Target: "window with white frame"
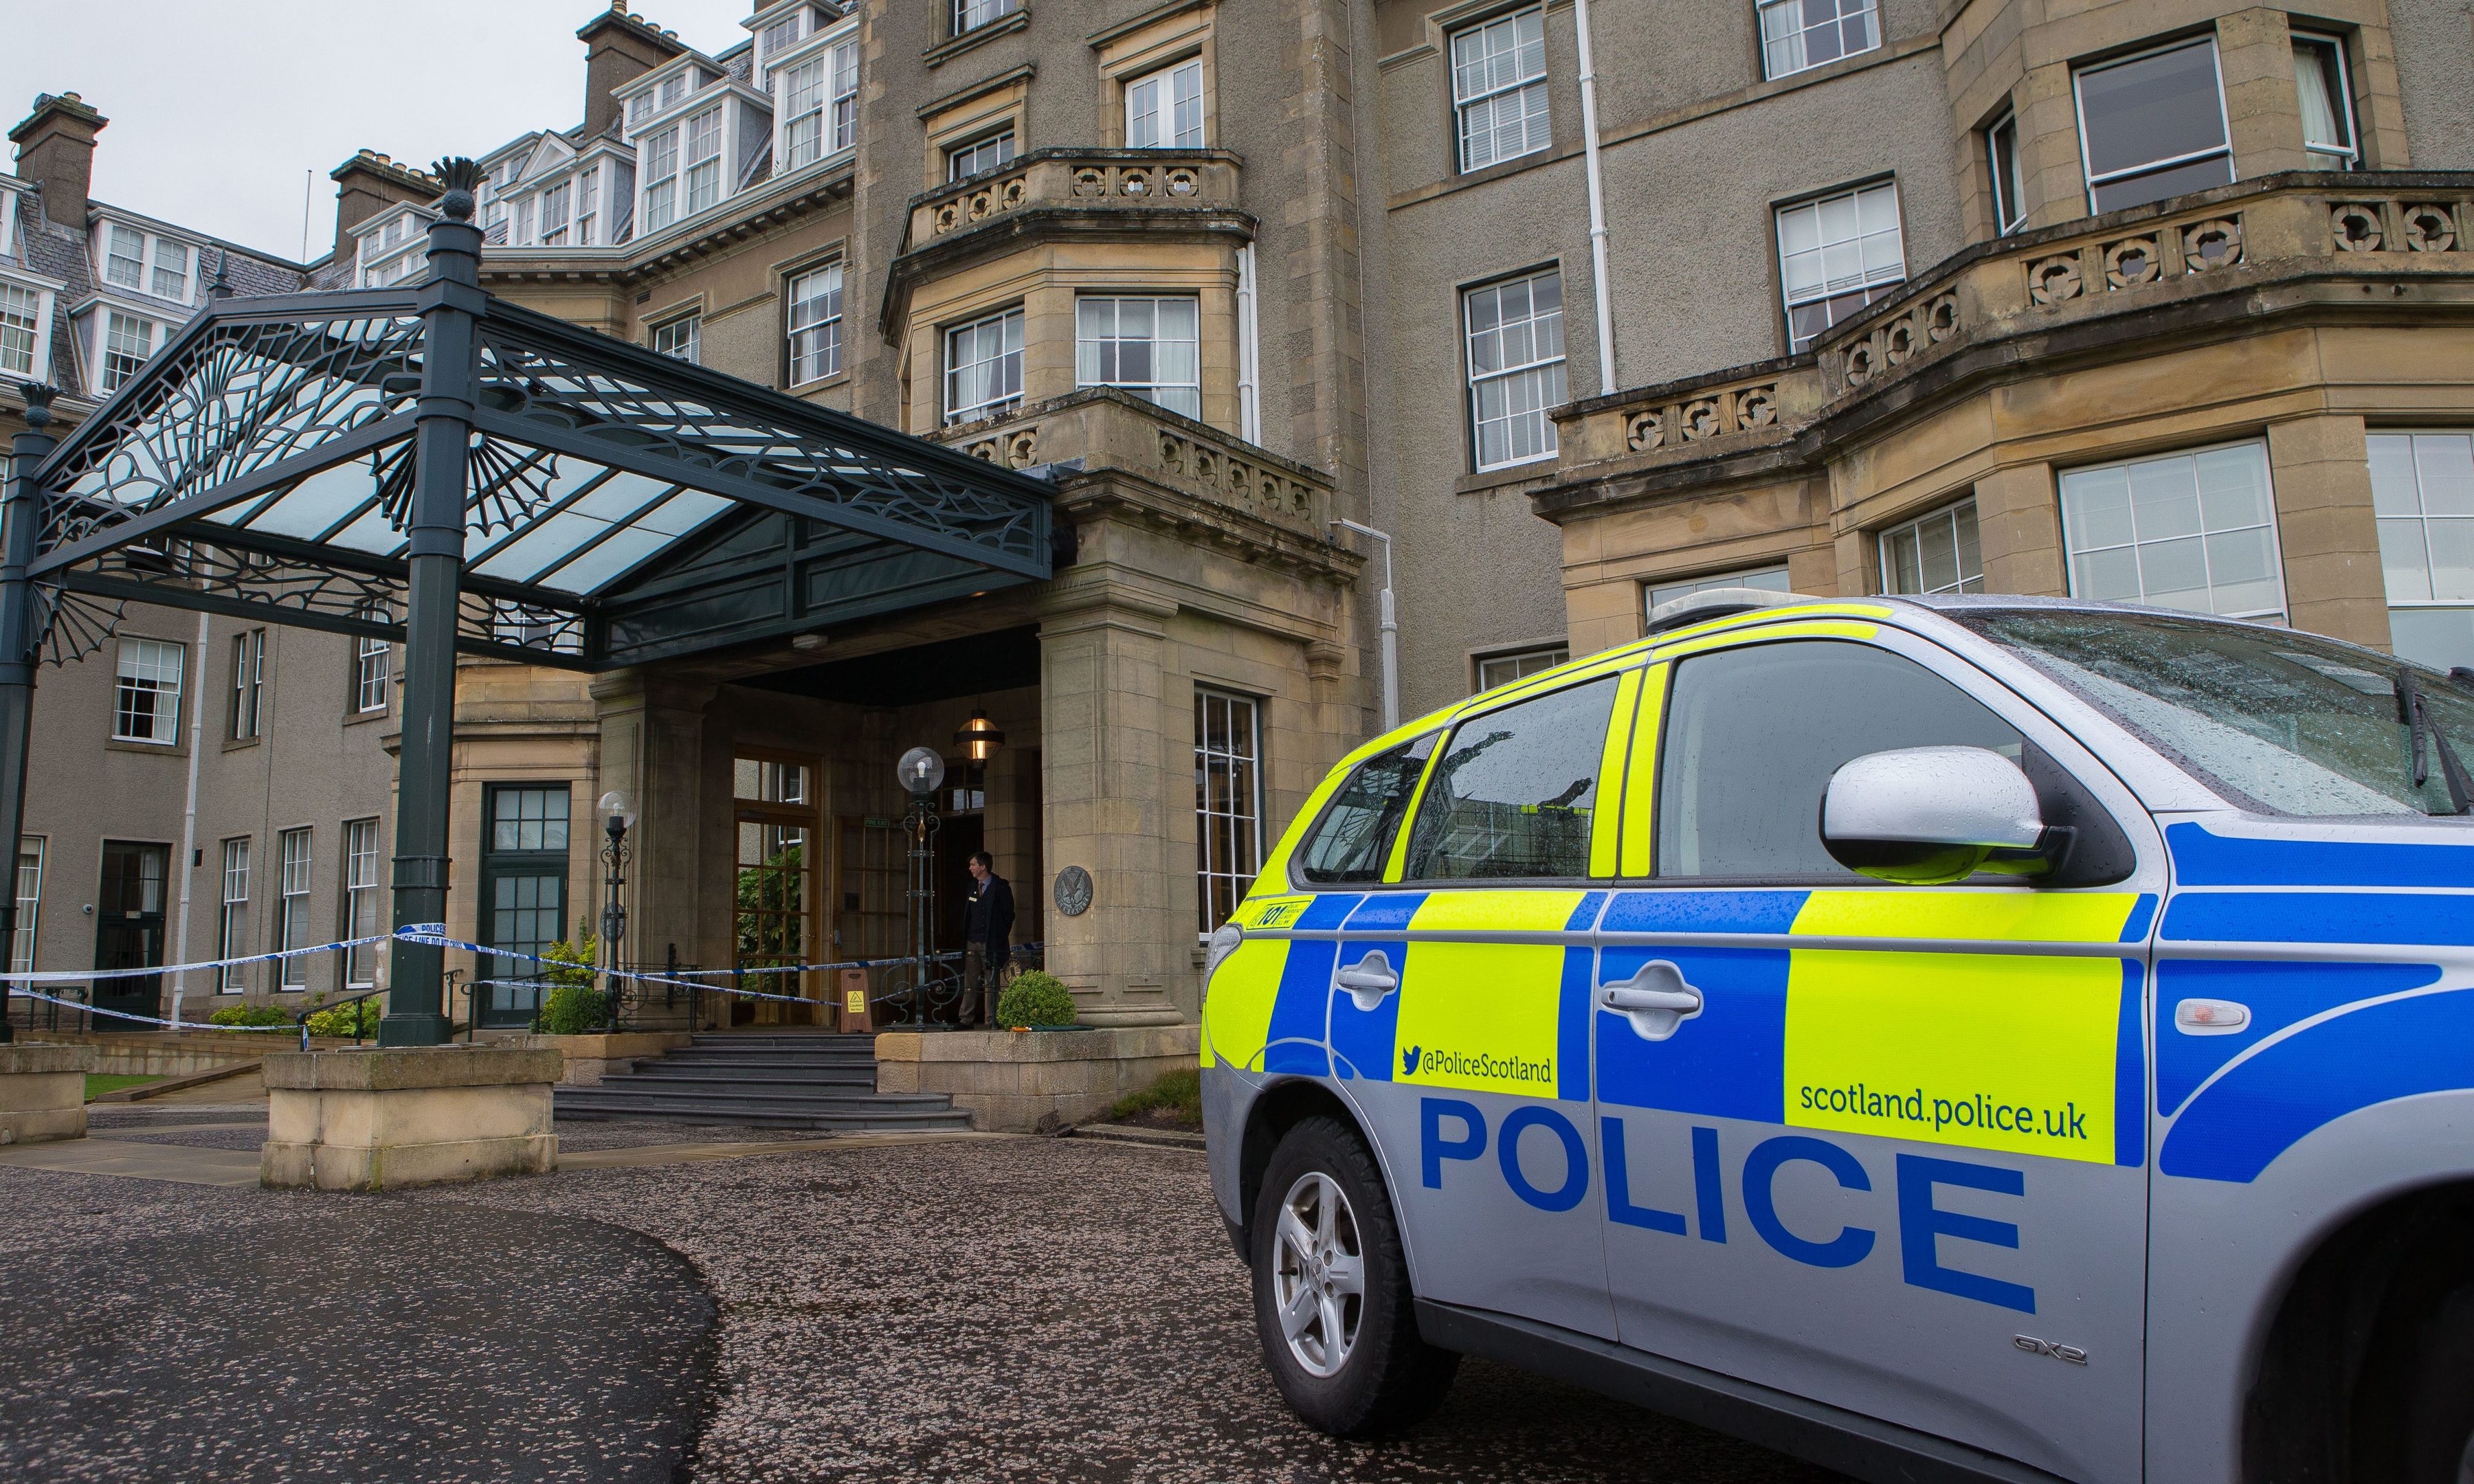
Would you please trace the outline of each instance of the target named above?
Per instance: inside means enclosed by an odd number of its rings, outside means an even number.
[[[118,641],[113,740],[164,744],[177,743],[182,683],[184,647],[176,642],[132,637]]]
[[[180,302],[189,302],[192,294],[194,253],[188,244],[113,222],[106,227],[104,275],[107,283]]]
[[[1202,64],[1198,57],[1128,82],[1125,90],[1127,148],[1199,148],[1204,144]]]
[[[1551,646],[1478,657],[1475,663],[1478,691],[1489,690],[1544,671],[1566,662],[1570,657],[1565,646]]]
[[[2006,235],[2024,227],[2026,216],[2017,121],[2014,113],[2003,117],[1984,132],[1993,210],[1997,234]]]
[[[1725,573],[1655,586],[1648,588],[1644,600],[1644,611],[1653,610],[1666,603],[1702,592],[1725,588],[1752,588],[1787,593],[1791,591],[1788,567],[1779,566]]]
[[[19,255],[15,244],[19,193],[13,189],[0,188],[0,256]]]
[[[563,181],[541,192],[539,225],[540,244],[544,246],[562,246],[568,244],[572,202],[572,181]]]
[[[252,842],[247,836],[222,841],[220,879],[221,891],[217,928],[216,958],[226,960],[249,955],[250,854]],[[217,993],[239,993],[245,989],[245,966],[226,963],[218,972]]]
[[[527,196],[516,203],[514,224],[510,231],[510,243],[525,245],[532,245],[534,241],[534,217],[537,198]]]
[[[804,10],[795,10],[783,19],[766,25],[760,34],[759,44],[761,58],[768,60],[797,44],[801,36]]]
[[[2297,32],[2291,36],[2305,146],[2315,169],[2355,170],[2361,163],[2344,42],[2340,37]]]
[[[2371,434],[2367,441],[2374,509],[2378,524],[2392,647],[2396,655],[2442,667],[2474,664],[2474,438],[2462,431]]]
[[[1985,592],[1976,507],[1971,497],[1881,532],[1878,544],[1883,592],[1927,595]]]
[[[793,386],[834,375],[841,370],[841,334],[843,265],[837,261],[792,277],[788,285],[789,381]]]
[[[1017,306],[946,331],[945,422],[950,423],[1003,415],[1020,405],[1022,388],[1024,315]]]
[[[378,820],[372,818],[346,822],[343,826],[344,873],[344,918],[341,934],[348,941],[375,937],[381,933],[380,915],[382,904],[379,877]],[[361,944],[346,950],[345,977],[348,988],[359,989],[375,986],[382,944]]]
[[[1758,0],[1765,77],[1776,79],[1877,48],[1880,39],[1875,0]]]
[[[312,831],[305,827],[281,831],[279,836],[279,875],[276,947],[280,950],[299,950],[311,945],[309,911]],[[308,956],[300,955],[279,960],[279,987],[287,990],[306,987]]]
[[[2239,617],[2281,619],[2285,606],[2267,451],[2263,443],[2251,442],[2067,471],[2059,482],[2073,597],[2129,602]]]
[[[231,684],[229,739],[247,742],[261,735],[266,631],[261,627],[234,634],[231,649]]]
[[[678,219],[678,167],[681,126],[675,124],[647,137],[642,148],[645,182],[643,190],[643,227],[648,232],[666,227]]]
[[[1778,208],[1776,216],[1783,288],[1791,351],[1802,351],[1832,324],[1895,291],[1905,277],[1900,209],[1895,183],[1887,181]]]
[[[1208,936],[1225,922],[1250,887],[1259,867],[1262,847],[1261,704],[1252,698],[1198,687],[1195,696],[1195,753],[1200,935]]]
[[[1077,299],[1077,385],[1110,386],[1131,391],[1186,417],[1200,419],[1199,301],[1193,297],[1082,296]]]
[[[784,168],[794,170],[815,162],[823,156],[826,59],[820,55],[783,72],[778,91],[783,116]]]
[[[600,167],[596,164],[581,172],[575,181],[576,194],[574,245],[581,247],[595,247],[598,223]]]
[[[34,969],[41,889],[47,846],[44,836],[21,836],[15,885],[16,917],[11,953],[12,972],[29,972]]]
[[[830,153],[854,147],[857,139],[860,43],[854,38],[835,45],[829,54],[828,84],[829,136],[827,148]]]
[[[1550,270],[1466,291],[1464,298],[1465,334],[1475,464],[1482,470],[1552,457],[1558,449],[1556,430],[1547,413],[1566,400],[1560,273]]]
[[[723,110],[718,106],[693,113],[686,122],[687,189],[687,214],[691,216],[718,203],[724,192],[722,157],[723,148]]]
[[[142,317],[106,309],[101,389],[106,394],[116,392],[133,376],[157,348],[162,328],[156,322]]]
[[[356,634],[353,638],[352,694],[355,713],[363,714],[385,711],[389,705],[391,641],[381,635]],[[383,621],[384,611],[373,611],[364,615]]]
[[[29,377],[36,375],[36,351],[42,330],[41,316],[43,296],[36,290],[0,279],[0,373]]]
[[[993,22],[1020,9],[1020,0],[952,0],[952,33],[958,36]]]
[[[652,327],[650,334],[650,346],[656,352],[694,364],[700,364],[700,315],[688,315],[665,322]]]
[[[1550,148],[1551,142],[1542,35],[1542,7],[1534,7],[1452,34],[1450,44],[1460,168],[1464,173]]]
[[[1014,131],[1009,127],[1000,132],[982,137],[950,149],[947,156],[949,180],[957,180],[984,171],[1000,168],[1014,158],[1016,139]]]
[[[2093,211],[2102,213],[2143,204],[2233,181],[2235,176],[2216,45],[2213,38],[2202,38],[2078,71],[2074,77],[2084,168]]]

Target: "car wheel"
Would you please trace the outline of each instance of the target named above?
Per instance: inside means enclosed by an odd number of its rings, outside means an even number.
[[[2463,1273],[2461,1256],[2424,1253],[2425,1262],[2410,1261],[2391,1296],[2357,1393],[2352,1478],[2360,1484],[2376,1480],[2403,1484],[2474,1484],[2474,1278]],[[2441,1262],[2447,1266],[2444,1276],[2431,1271]]]
[[[1284,1137],[1269,1161],[1254,1208],[1249,1242],[1256,1319],[1268,1367],[1287,1402],[1310,1425],[1338,1437],[1366,1438],[1394,1432],[1420,1421],[1442,1402],[1460,1356],[1426,1344],[1418,1332],[1411,1290],[1394,1212],[1372,1157],[1355,1132],[1334,1118],[1319,1116],[1302,1120]]]

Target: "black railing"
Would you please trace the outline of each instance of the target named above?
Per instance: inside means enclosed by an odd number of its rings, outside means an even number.
[[[355,1046],[361,1044],[364,1039],[361,1024],[364,1017],[358,1006],[384,993],[383,989],[373,988],[338,1001],[316,1004],[303,1008],[294,1017],[299,1033],[302,1051],[310,1049],[311,1034],[308,1023],[314,1017],[324,1013],[352,1007],[352,1040]]]

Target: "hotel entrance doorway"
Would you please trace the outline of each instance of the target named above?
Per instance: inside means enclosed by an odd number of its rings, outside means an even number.
[[[818,820],[813,787],[816,772],[811,761],[784,754],[741,754],[734,757],[735,831],[734,949],[735,987],[767,996],[789,996],[804,1003],[732,994],[727,1020],[733,1026],[812,1026],[819,1024],[824,975],[797,967],[822,961],[823,937],[818,933]]]

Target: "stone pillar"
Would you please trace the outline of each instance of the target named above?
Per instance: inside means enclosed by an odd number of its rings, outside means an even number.
[[[270,1053],[261,1068],[270,1094],[269,1132],[261,1153],[261,1185],[374,1191],[552,1170],[556,1166],[557,1137],[552,1131],[551,1087],[564,1075],[563,1058],[558,1051],[448,1044],[430,1047]]]
[[[621,956],[630,962],[652,963],[663,960],[668,945],[676,943],[683,962],[695,962],[701,950],[699,897],[705,866],[701,834],[705,785],[704,709],[715,694],[715,686],[667,683],[638,668],[596,676],[591,682],[598,737],[594,799],[613,789],[625,789],[637,800],[639,812],[627,875],[628,942]],[[598,921],[600,874],[593,877],[594,918]]]
[[[1175,602],[1096,573],[1087,580],[1064,579],[1042,604],[1041,746],[1044,776],[1045,866],[1050,875],[1080,865],[1093,878],[1092,905],[1079,916],[1050,914],[1046,963],[1074,992],[1083,1023],[1108,1027],[1173,1023],[1182,1018],[1168,995],[1171,969],[1167,956],[1180,913],[1191,919],[1195,885],[1191,859],[1173,860],[1167,812],[1181,798],[1192,808],[1184,733],[1167,735],[1167,626],[1176,611]]]
[[[2359,416],[2322,415],[2271,423],[2268,430],[2268,453],[2289,619],[2292,626],[2385,650],[2390,647],[2387,599],[2369,476],[2365,422]]]
[[[84,1137],[85,1132],[85,1077],[95,1053],[89,1045],[19,1044],[0,1045],[0,1145]]]
[[[2218,46],[2227,121],[2239,178],[2246,180],[2284,171],[2320,168],[2305,151],[2288,16],[2282,10],[2259,7],[2219,16],[2217,23]]]
[[[1974,488],[1986,592],[2062,597],[2070,592],[2055,475],[2050,465],[2038,463],[2004,467],[1979,479]]]

